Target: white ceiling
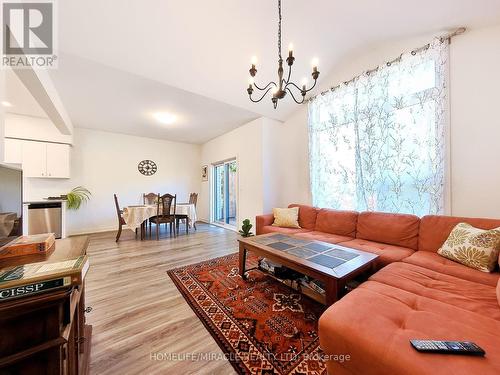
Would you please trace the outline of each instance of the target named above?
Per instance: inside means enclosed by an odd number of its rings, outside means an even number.
[[[136,0],[127,2],[114,0],[58,1],[59,23],[59,69],[50,73],[75,126],[159,137],[167,139],[201,143],[261,115],[284,121],[297,107],[288,97],[274,110],[269,98],[258,104],[249,102],[246,91],[250,59],[253,54],[259,57],[257,82],[262,84],[276,79],[277,41],[277,1],[265,0],[242,1],[228,0]],[[442,32],[461,25],[473,28],[500,23],[500,0],[350,0],[325,0],[315,1],[283,0],[283,55],[290,41],[294,43],[296,59],[293,76],[298,83],[304,76],[310,77],[312,57],[319,57],[320,83],[343,57],[363,48],[371,48],[386,41]],[[161,110],[173,111],[182,120],[171,126],[160,125],[147,114]]]
[[[60,58],[58,69],[51,72],[51,76],[61,98],[75,126],[93,129],[192,143],[203,143],[258,117],[255,113],[212,99],[167,85],[161,82],[71,55],[63,54]],[[176,121],[169,125],[159,123],[152,115],[158,112],[167,112],[176,116]]]

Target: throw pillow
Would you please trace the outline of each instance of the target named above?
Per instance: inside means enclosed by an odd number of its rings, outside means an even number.
[[[454,227],[446,241],[438,251],[438,254],[451,260],[456,261],[469,267],[485,272],[492,272],[495,268],[497,264],[500,250],[500,227],[489,230],[485,230],[474,227],[466,223],[459,223]]]
[[[290,228],[300,228],[298,221],[299,207],[294,207],[292,208],[273,208],[274,221],[272,225],[274,226]]]

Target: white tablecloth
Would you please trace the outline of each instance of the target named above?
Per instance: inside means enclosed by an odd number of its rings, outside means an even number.
[[[139,206],[128,206],[123,209],[123,217],[127,225],[130,229],[134,230],[139,227],[140,227],[143,222],[151,217],[156,215],[157,207],[154,205],[143,205]]]
[[[176,215],[187,215],[189,220],[190,225],[191,224],[197,222],[197,216],[196,209],[194,204],[184,203],[180,203],[176,205],[176,212],[175,210]],[[173,212],[173,207],[171,210],[172,214]]]
[[[124,208],[123,213],[123,217],[128,227],[133,230],[140,227],[141,223],[150,218],[157,215],[157,205],[137,205],[135,206],[128,206]],[[197,216],[196,209],[194,204],[185,203],[181,203],[176,205],[175,211],[176,215],[187,215],[189,220],[190,224],[197,222]],[[171,209],[171,214],[175,213],[173,206]]]

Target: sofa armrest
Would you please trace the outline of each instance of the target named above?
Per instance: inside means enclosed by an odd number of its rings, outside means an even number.
[[[274,215],[272,214],[265,214],[267,215],[262,215],[256,216],[256,233],[257,235],[262,234],[262,228],[265,226],[271,225],[274,221]]]

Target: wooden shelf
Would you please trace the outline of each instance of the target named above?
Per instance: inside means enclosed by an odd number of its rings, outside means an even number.
[[[326,299],[325,295],[303,286],[299,288],[295,285],[298,283],[294,281],[281,279],[269,272],[260,268],[257,269],[264,273],[268,276],[287,286],[291,288],[324,305],[326,305]]]

